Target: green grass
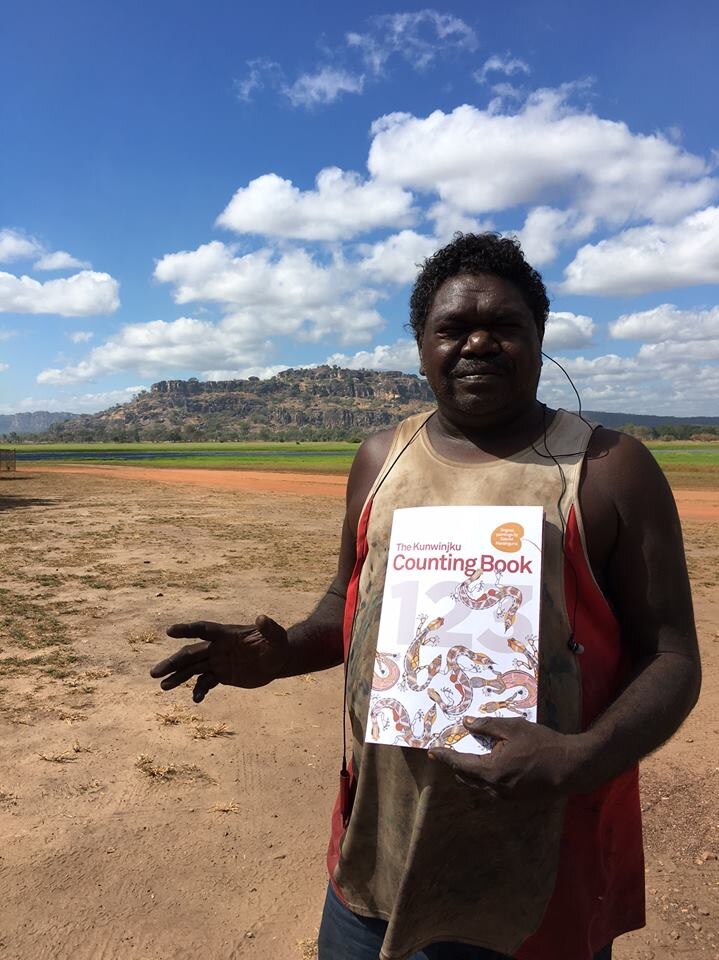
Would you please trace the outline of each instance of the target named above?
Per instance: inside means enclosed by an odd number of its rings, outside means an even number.
[[[63,453],[64,457],[51,461],[36,461],[44,464],[84,462],[100,465],[116,464],[157,468],[200,468],[220,470],[259,470],[347,474],[359,445],[349,442],[269,442],[249,441],[245,442],[183,442],[24,444],[17,446],[24,453],[50,451]],[[719,443],[676,441],[648,441],[647,446],[672,483],[677,486],[719,486]],[[155,458],[139,461],[119,457],[84,460],[76,455],[80,451],[123,453],[154,453]],[[164,458],[162,454],[170,451],[184,455]],[[222,458],[210,456],[213,451],[222,451]]]
[[[74,665],[79,662],[79,657],[65,650],[58,650],[44,654],[40,654],[27,658],[23,658],[15,656],[0,657],[0,672],[5,676],[25,675],[38,671],[55,679],[63,679],[73,674]]]
[[[105,443],[21,444],[17,449],[24,454],[51,452],[64,454],[50,461],[40,460],[34,462],[50,465],[54,463],[88,463],[100,465],[116,464],[160,468],[190,468],[233,469],[337,473],[344,474],[348,472],[359,445],[351,442],[262,442],[253,441],[230,443],[211,442],[199,443],[169,442],[147,443]],[[154,458],[139,461],[116,454],[152,453]],[[89,460],[77,454],[91,452],[99,455]],[[113,458],[103,458],[101,453],[114,453]],[[215,451],[222,451],[223,457],[210,456]],[[162,457],[165,452],[172,452],[176,456]],[[18,470],[22,470],[22,464],[29,461],[18,461]]]
[[[294,450],[328,452],[345,452],[351,456],[358,450],[358,443],[343,441],[296,441],[196,442],[164,442],[114,443],[107,442],[69,443],[26,443],[16,444],[14,448],[21,452],[66,451],[106,451],[159,452],[166,451],[196,453],[216,450],[253,452],[251,451],[285,452],[290,449]]]
[[[0,648],[6,643],[28,649],[33,649],[70,643],[65,626],[48,607],[34,602],[28,598],[6,588],[0,588]]]
[[[196,456],[166,459],[161,458],[139,461],[118,459],[86,461],[99,465],[117,464],[156,468],[201,468],[219,470],[260,470],[294,472],[320,472],[344,474],[348,473],[355,453],[349,455],[321,457],[282,457],[281,455],[269,457],[226,457],[220,458]]]
[[[677,488],[688,487],[694,488],[719,486],[719,443],[710,443],[677,441],[673,442],[649,441],[647,446],[666,475],[671,485]]]

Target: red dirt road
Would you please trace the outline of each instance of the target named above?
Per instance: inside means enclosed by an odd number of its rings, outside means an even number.
[[[257,493],[284,493],[305,496],[323,496],[344,499],[347,479],[345,475],[233,470],[158,468],[114,466],[64,465],[48,467],[23,467],[24,472],[46,472],[83,473],[106,477],[142,480],[152,480],[163,483],[196,485],[220,490],[251,491]],[[719,489],[701,488],[697,489],[677,489],[673,490],[681,520],[719,520]]]

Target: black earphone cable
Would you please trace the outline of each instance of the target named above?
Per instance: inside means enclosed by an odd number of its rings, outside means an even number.
[[[554,456],[547,443],[547,405],[542,403],[543,444],[546,454],[540,452],[532,442],[530,447],[538,457],[552,460],[560,475],[561,487],[557,502],[557,510],[560,521],[562,554],[572,572],[574,583],[573,607],[570,622],[570,634],[567,645],[574,654],[580,653],[584,650],[575,638],[576,619],[579,599],[579,577],[573,561],[566,548],[567,521],[562,508],[562,503],[568,488],[566,475],[558,457],[572,457],[586,454],[586,450]],[[359,604],[355,603],[349,638],[348,648],[344,661],[342,728],[343,738],[342,764],[340,774],[340,802],[343,825],[347,826],[350,810],[350,780],[347,765],[347,734],[346,725],[349,660]],[[372,492],[366,507],[371,505],[382,485],[402,455],[437,411],[435,409],[419,426],[400,450]],[[578,417],[593,433],[596,427],[582,415],[582,405],[580,395],[570,376],[560,363],[542,351],[542,356],[554,363],[566,376],[575,394],[578,404],[578,413],[564,411]]]

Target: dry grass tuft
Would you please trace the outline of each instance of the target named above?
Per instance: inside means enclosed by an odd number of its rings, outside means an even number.
[[[58,718],[64,721],[69,725],[87,719],[87,716],[81,712],[77,711],[59,709],[57,713]]]
[[[238,814],[242,812],[242,808],[239,803],[233,800],[226,802],[219,802],[215,804],[210,808],[210,812],[221,813],[229,813]]]
[[[76,794],[94,794],[99,792],[104,789],[104,785],[97,779],[93,779],[89,782],[76,785],[74,789]]]
[[[38,755],[42,760],[53,763],[62,764],[74,761],[78,758],[74,751],[67,751],[63,753],[49,754],[38,753]]]
[[[317,941],[313,938],[303,938],[298,941],[299,954],[300,960],[316,960],[317,956]]]
[[[217,723],[198,723],[193,734],[193,738],[201,740],[218,737],[230,736],[231,732],[227,727],[226,723],[221,722]]]
[[[154,716],[164,725],[192,725],[202,721],[201,717],[188,711],[181,707],[175,707],[166,712],[159,712]]]
[[[104,668],[97,668],[84,671],[78,675],[81,680],[95,680],[105,678],[111,675],[111,670]]]
[[[179,764],[171,763],[164,765],[156,761],[147,754],[139,754],[134,765],[146,776],[156,781],[169,781],[180,779],[191,781],[202,779],[210,780],[197,766],[189,764]]]
[[[146,631],[141,633],[137,632],[130,633],[127,638],[128,643],[132,646],[137,646],[141,644],[153,644],[161,641],[161,639],[155,631]]]
[[[193,713],[182,707],[177,706],[167,712],[159,712],[154,715],[163,725],[174,726],[183,725],[193,728],[193,738],[203,740],[218,737],[231,736],[232,732],[224,722],[212,723],[204,717]]]

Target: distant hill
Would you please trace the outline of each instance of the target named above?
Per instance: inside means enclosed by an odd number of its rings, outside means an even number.
[[[100,440],[131,440],[356,439],[394,424],[404,417],[431,407],[434,397],[425,381],[416,376],[398,372],[351,370],[324,365],[314,368],[283,371],[266,381],[255,377],[244,380],[201,382],[195,379],[160,381],[131,401],[92,415],[82,415],[70,421],[54,424],[43,438],[58,441]]]
[[[314,368],[286,370],[265,381],[255,377],[244,380],[201,382],[196,379],[161,381],[128,402],[92,415],[52,414],[21,414],[16,417],[56,417],[39,439],[65,441],[239,440],[252,439],[360,439],[417,412],[430,409],[435,401],[427,382],[417,376],[396,371],[353,370],[325,365]],[[585,415],[610,427],[625,427],[631,423],[636,428],[691,435],[690,425],[719,429],[719,417],[682,418],[585,411]]]
[[[4,415],[0,415],[0,435],[14,433],[21,435],[45,433],[53,424],[77,418],[77,414],[65,412],[34,411],[36,412],[26,412]]]
[[[588,419],[596,421],[609,428],[614,429],[631,424],[644,427],[655,428],[676,426],[677,427],[694,425],[699,426],[710,426],[719,427],[719,417],[681,417],[624,413],[593,411],[583,411],[583,415]]]

